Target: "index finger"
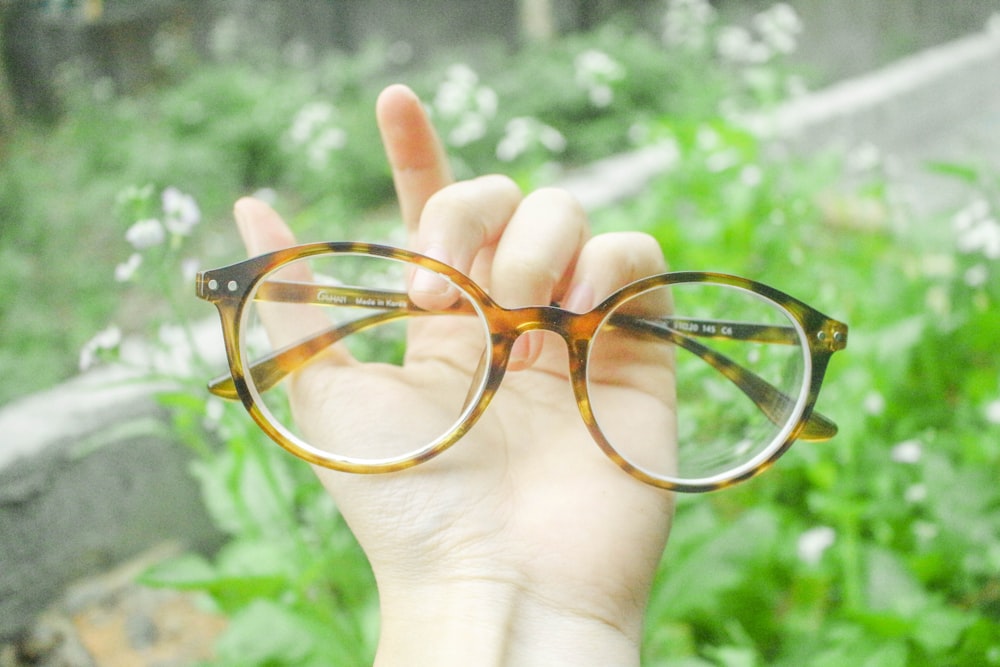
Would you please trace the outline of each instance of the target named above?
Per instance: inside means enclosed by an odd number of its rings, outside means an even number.
[[[379,97],[376,106],[376,117],[391,170],[403,220],[410,240],[415,238],[421,213],[428,199],[436,192],[452,182],[452,176],[443,147],[419,99],[414,92],[404,85],[396,84],[385,89]]]

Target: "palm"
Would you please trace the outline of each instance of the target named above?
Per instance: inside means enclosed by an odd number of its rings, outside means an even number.
[[[324,469],[317,470],[370,559],[382,591],[424,582],[489,580],[522,588],[552,610],[571,609],[611,624],[641,622],[642,605],[669,530],[672,496],[637,481],[614,465],[595,444],[581,418],[569,383],[566,346],[557,335],[537,334],[527,362],[511,365],[501,387],[473,429],[444,453],[411,469],[380,475],[357,475]],[[453,185],[434,134],[413,94],[390,88],[380,101],[379,118],[412,247],[432,255],[443,250],[451,257],[437,257],[464,271],[505,306],[570,303],[581,293],[580,313],[626,282],[664,269],[656,242],[621,235],[599,243],[588,243],[585,216],[559,195],[522,198],[514,183],[482,180]],[[363,364],[336,353],[298,373],[292,391],[293,412],[301,430],[313,444],[340,453],[347,447],[435,437],[458,419],[480,362],[481,344],[458,319],[416,318],[409,325],[406,362],[401,366]],[[632,420],[637,412],[649,416],[650,438],[663,443],[672,420],[672,400],[650,386],[650,378],[661,379],[665,367],[639,352],[623,365],[603,364],[603,375],[593,379],[589,391],[602,393],[615,407],[611,419]],[[237,205],[237,219],[251,254],[289,246],[294,240],[277,215],[254,204]]]
[[[610,590],[593,594],[602,599],[618,599],[615,589],[635,580],[636,572],[648,572],[662,549],[669,527],[669,501],[665,495],[634,481],[610,461],[593,442],[578,412],[568,380],[565,347],[558,337],[548,336],[539,359],[530,369],[510,372],[487,412],[467,436],[437,458],[405,472],[369,477],[319,471],[378,572],[403,560],[415,566],[450,572],[476,562],[524,574],[551,598],[580,596],[582,586],[606,585]],[[475,345],[462,344],[475,336],[460,328],[441,329],[431,319],[413,324],[407,360],[403,367],[357,364],[326,366],[295,392],[303,398],[295,408],[302,430],[319,438],[338,438],[328,446],[343,447],[342,441],[397,441],[418,433],[429,433],[455,417],[452,407],[464,400],[478,363]],[[648,397],[611,377],[623,403],[634,404]],[[322,395],[320,403],[307,397]]]

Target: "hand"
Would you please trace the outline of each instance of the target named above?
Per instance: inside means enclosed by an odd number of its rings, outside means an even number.
[[[407,471],[371,476],[316,469],[370,559],[379,589],[383,625],[375,664],[437,665],[638,665],[643,615],[652,579],[668,535],[672,511],[671,495],[631,478],[606,458],[587,432],[568,386],[565,343],[553,333],[533,332],[518,339],[503,385],[488,410],[468,435],[442,455]],[[470,276],[505,307],[555,303],[582,313],[625,283],[665,269],[660,249],[650,237],[632,232],[589,237],[586,214],[565,192],[547,188],[524,196],[511,180],[495,175],[453,184],[442,148],[414,93],[395,85],[382,93],[375,110],[392,171],[410,248],[446,262]],[[387,428],[387,421],[402,434],[427,415],[429,396],[452,387],[439,365],[408,363],[391,377],[345,358],[305,384],[296,410],[303,430],[365,437],[366,429]],[[251,256],[295,244],[294,238],[275,212],[258,201],[243,198],[234,208],[240,231]],[[385,404],[368,414],[332,414],[314,407],[336,405],[336,395],[353,392],[359,381],[377,383]],[[447,355],[448,334],[432,327],[411,327],[409,347]]]

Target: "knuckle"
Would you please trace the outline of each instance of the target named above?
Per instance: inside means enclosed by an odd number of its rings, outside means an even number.
[[[478,177],[469,183],[477,183],[485,187],[495,191],[499,195],[520,199],[523,195],[519,185],[511,178],[502,174],[489,174]]]
[[[587,243],[581,255],[581,262],[595,266],[617,267],[616,271],[623,281],[627,281],[666,270],[666,264],[661,248],[655,238],[643,232],[611,232],[596,236]]]
[[[484,243],[494,234],[499,210],[512,209],[521,198],[520,189],[512,179],[501,175],[491,175],[449,185],[433,194],[426,203],[421,221],[421,227],[426,229],[433,236],[441,234],[449,236],[460,230],[463,237],[469,238],[471,232],[475,235],[477,243]]]
[[[529,291],[538,292],[551,289],[558,281],[560,277],[552,263],[551,258],[536,252],[524,252],[514,255],[498,256],[498,272],[502,275],[514,278],[522,284],[530,286]]]
[[[579,202],[570,192],[564,189],[556,187],[543,187],[534,191],[526,197],[526,201],[529,201],[547,206],[565,210],[581,215],[584,213],[582,205]]]
[[[567,191],[558,188],[548,187],[534,191],[525,198],[521,210],[522,225],[531,225],[532,233],[537,237],[547,239],[550,244],[565,247],[568,241],[576,250],[581,246],[589,235],[589,220],[586,212],[577,199]]]
[[[483,205],[470,193],[454,188],[447,188],[436,193],[427,202],[421,220],[421,232],[424,237],[442,237],[450,238],[460,231],[464,238],[475,238],[477,243],[482,243],[487,235],[488,224],[486,219]]]

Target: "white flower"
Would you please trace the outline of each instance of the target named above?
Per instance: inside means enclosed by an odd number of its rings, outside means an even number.
[[[606,108],[613,102],[614,94],[610,86],[601,84],[591,86],[588,90],[588,97],[591,103],[598,108]]]
[[[575,71],[575,78],[577,85],[587,91],[589,99],[594,106],[601,108],[609,106],[613,100],[614,95],[610,84],[625,78],[625,69],[620,63],[604,52],[596,49],[589,49],[577,55],[574,61]]]
[[[450,65],[446,72],[445,77],[437,89],[433,105],[436,111],[445,117],[456,117],[474,106],[479,88],[479,78],[475,71],[467,65],[460,63]]]
[[[85,371],[92,367],[96,362],[100,352],[115,350],[120,346],[122,339],[122,334],[120,329],[116,326],[112,325],[99,332],[85,344],[81,350],[79,360],[79,367],[81,371]]]
[[[225,406],[222,400],[211,395],[206,401],[203,422],[203,426],[208,430],[212,432],[219,432],[224,414]]]
[[[510,120],[505,127],[505,135],[498,144],[496,151],[497,159],[506,162],[511,162],[536,146],[540,146],[550,152],[557,153],[565,150],[566,144],[565,137],[556,129],[543,123],[535,118],[525,117],[518,117]]]
[[[870,415],[877,416],[882,414],[886,406],[886,401],[882,394],[873,390],[865,398],[863,404],[865,412]]]
[[[927,499],[928,491],[926,485],[917,483],[907,488],[904,493],[904,499],[911,504],[917,504],[922,502]]]
[[[944,316],[950,312],[951,308],[951,301],[948,288],[943,285],[935,285],[928,288],[925,297],[925,306],[927,310],[938,316]]]
[[[192,375],[194,366],[193,361],[194,356],[187,333],[183,326],[169,323],[165,323],[160,326],[158,333],[159,347],[154,350],[151,361],[151,368],[158,372],[176,377],[187,377]]]
[[[883,162],[883,157],[879,148],[874,143],[866,142],[856,146],[850,151],[846,157],[846,168],[853,172],[859,173],[871,171],[879,166]]]
[[[965,253],[970,253],[978,251],[986,258],[990,260],[1000,259],[1000,225],[996,220],[987,219],[962,234],[959,239],[959,250]]]
[[[663,30],[663,41],[669,46],[677,46],[691,50],[697,50],[701,48],[707,43],[708,35],[708,29],[715,20],[716,12],[707,0],[670,0],[664,17]]]
[[[747,164],[740,172],[740,180],[742,184],[749,188],[753,188],[759,185],[763,179],[763,173],[760,167],[755,164]]]
[[[702,125],[698,127],[696,135],[696,143],[699,149],[708,152],[715,150],[721,145],[721,138],[718,132],[713,128],[707,125]]]
[[[175,187],[168,187],[163,192],[161,197],[163,210],[165,215],[164,223],[168,231],[172,234],[186,237],[201,220],[201,212],[194,198],[190,195],[183,193]]]
[[[955,264],[953,255],[944,253],[929,253],[920,258],[920,270],[923,275],[927,277],[949,277],[953,275],[955,271]]]
[[[538,128],[538,138],[540,143],[551,152],[556,153],[565,151],[567,143],[563,134],[556,129],[550,126],[541,123]]]
[[[638,122],[632,124],[629,128],[627,135],[630,142],[634,145],[641,145],[647,142],[650,135],[650,126],[642,122]]]
[[[433,106],[435,111],[443,117],[448,118],[456,116],[464,110],[468,94],[465,87],[453,81],[445,80],[439,85],[434,98]]]
[[[763,43],[756,41],[748,29],[737,26],[726,26],[721,28],[716,38],[716,49],[722,58],[736,64],[761,64],[767,62],[772,54],[771,50]]]
[[[754,24],[765,43],[775,51],[784,54],[790,54],[794,52],[797,46],[797,38],[802,30],[802,24],[800,18],[792,7],[786,3],[781,2],[758,14],[754,18]]]
[[[722,150],[711,154],[706,158],[705,165],[709,172],[714,173],[720,173],[736,166],[740,161],[740,154],[735,150]]]
[[[446,78],[455,83],[470,88],[476,85],[479,80],[477,73],[469,66],[463,63],[455,63],[448,68],[446,72]]]
[[[986,420],[990,423],[996,425],[1000,425],[1000,399],[996,399],[987,404],[985,411]]]
[[[989,276],[989,271],[986,265],[980,263],[973,266],[966,270],[964,276],[964,280],[967,286],[971,288],[977,288],[982,287],[987,283]]]
[[[624,78],[625,70],[621,64],[605,52],[595,49],[588,49],[577,55],[574,61],[577,80],[582,84],[597,80],[601,81],[618,80]]]
[[[989,202],[982,199],[977,199],[958,212],[953,219],[953,226],[957,234],[957,247],[960,252],[967,254],[979,252],[986,258],[990,260],[1000,259],[1000,222],[993,216]]]
[[[482,138],[487,133],[487,121],[483,116],[475,113],[467,113],[462,115],[458,123],[447,135],[447,140],[450,145],[457,147],[462,147],[472,143]]]
[[[937,525],[926,521],[914,521],[912,528],[914,536],[921,542],[926,543],[936,538],[940,531]]]
[[[336,123],[337,109],[326,101],[315,101],[304,105],[293,118],[288,134],[289,143],[294,147],[304,149],[309,167],[317,171],[326,168],[329,164],[331,153],[341,149],[347,144],[348,133]]]
[[[895,445],[890,452],[890,457],[893,462],[904,464],[917,464],[922,458],[922,444],[916,440],[906,440]]]
[[[181,274],[185,283],[190,283],[194,281],[201,265],[199,260],[195,258],[185,258],[181,263]]]
[[[320,130],[306,148],[306,153],[310,167],[316,170],[321,170],[328,166],[331,153],[344,147],[347,142],[347,134],[342,128],[330,126]]]
[[[142,256],[138,253],[133,253],[126,261],[117,265],[115,269],[115,280],[118,282],[126,282],[132,279],[136,271],[142,263]]]
[[[326,125],[332,121],[336,109],[329,102],[318,101],[305,104],[294,117],[289,132],[289,137],[294,145],[303,145],[309,142],[319,128]]]
[[[530,135],[527,125],[523,122],[527,119],[515,118],[508,122],[505,128],[505,135],[498,144],[496,151],[497,158],[504,162],[511,162],[528,150],[530,146]]]
[[[496,115],[498,107],[498,96],[492,88],[480,84],[478,75],[466,64],[454,64],[447,69],[444,81],[439,84],[431,110],[443,119],[453,124],[445,136],[448,144],[457,147],[463,147],[484,137],[488,131],[489,123]]]
[[[137,221],[129,227],[125,234],[125,240],[137,250],[143,250],[161,244],[165,239],[165,233],[164,228],[160,221],[153,218]]]
[[[831,547],[836,541],[836,534],[833,528],[826,526],[819,526],[808,530],[800,535],[797,545],[798,558],[806,564],[814,565],[818,563],[827,549]]]
[[[498,107],[498,97],[495,91],[491,88],[482,86],[475,93],[475,105],[478,112],[487,118],[491,118],[496,114]]]

